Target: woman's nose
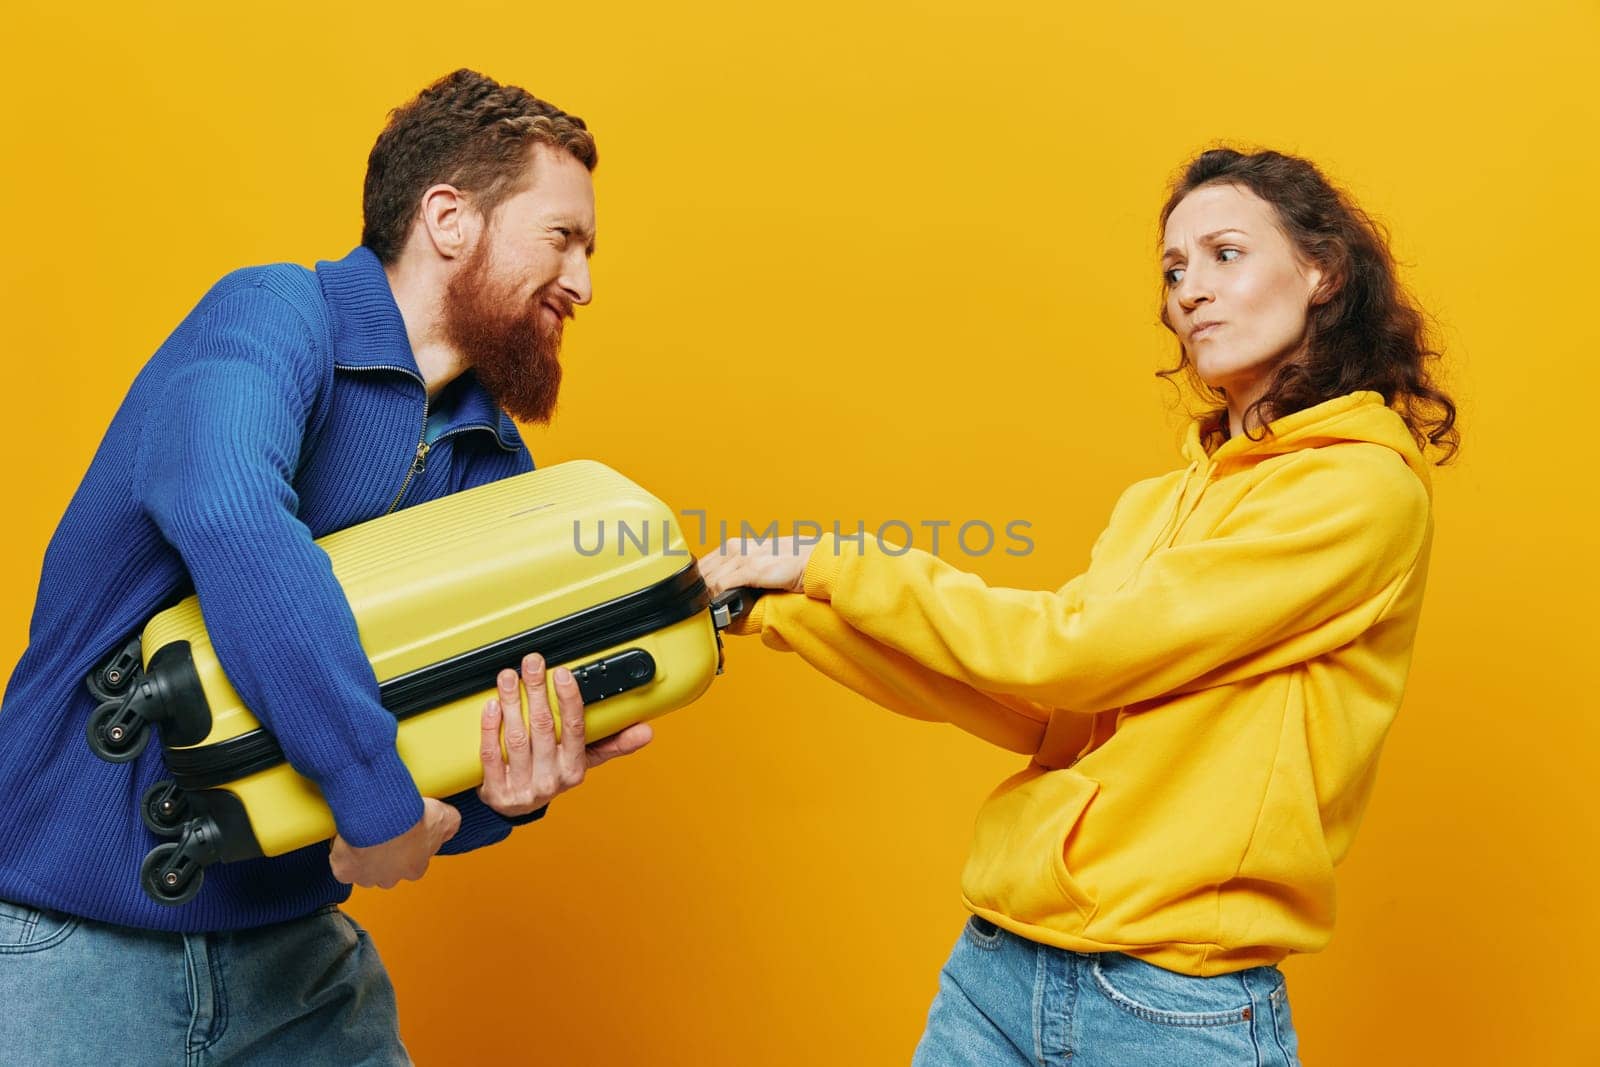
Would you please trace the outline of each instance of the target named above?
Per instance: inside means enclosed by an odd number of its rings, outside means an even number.
[[[1194,272],[1185,272],[1183,279],[1178,283],[1177,294],[1181,306],[1186,310],[1192,311],[1201,304],[1212,299],[1210,289],[1202,277],[1197,277]]]

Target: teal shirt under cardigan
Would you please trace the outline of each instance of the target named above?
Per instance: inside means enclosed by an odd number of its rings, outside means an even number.
[[[469,372],[450,387],[423,470],[407,481],[424,427],[425,388],[385,274],[374,253],[360,246],[342,260],[246,268],[229,274],[212,288],[138,373],[47,548],[26,651],[9,679],[0,721],[0,898],[128,926],[190,933],[245,928],[293,918],[347,898],[351,890],[331,877],[325,843],[277,857],[213,866],[195,900],[175,908],[151,902],[138,886],[139,864],[158,840],[143,826],[136,807],[143,790],[167,775],[157,743],[129,764],[104,763],[87,748],[84,725],[96,703],[82,682],[87,673],[165,607],[197,591],[214,646],[237,691],[277,738],[292,766],[320,784],[345,838],[357,846],[387,841],[419,821],[422,800],[395,750],[396,720],[384,709],[349,606],[315,538],[385,513],[530,470],[534,465],[515,425]],[[461,852],[503,839],[517,820],[501,818],[469,792],[448,799],[462,810],[463,828],[442,851]]]

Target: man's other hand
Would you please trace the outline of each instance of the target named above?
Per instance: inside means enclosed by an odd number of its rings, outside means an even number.
[[[337,836],[333,839],[330,857],[332,872],[339,881],[368,887],[393,888],[400,880],[419,880],[426,871],[432,857],[459,829],[461,818],[457,809],[436,799],[424,798],[424,813],[420,821],[404,834],[373,846],[356,848]]]
[[[584,704],[576,681],[566,668],[557,668],[555,686],[561,719],[561,738],[556,740],[554,715],[546,695],[545,664],[542,657],[534,653],[523,659],[521,677],[510,667],[499,673],[497,694],[485,706],[481,722],[480,754],[485,779],[477,794],[487,806],[506,817],[525,815],[547,805],[555,796],[582,783],[587,771],[610,759],[635,752],[653,739],[651,726],[640,722],[594,745],[585,745]],[[528,716],[524,725],[518,682],[528,695]]]

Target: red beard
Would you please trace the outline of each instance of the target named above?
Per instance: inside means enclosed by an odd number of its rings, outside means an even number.
[[[492,285],[488,273],[487,240],[482,240],[448,285],[444,296],[443,313],[445,334],[487,391],[513,418],[526,423],[548,424],[555,410],[562,372],[558,357],[563,334],[564,318],[552,324],[543,310],[545,299],[562,308],[570,305],[564,294],[546,285],[524,305]]]

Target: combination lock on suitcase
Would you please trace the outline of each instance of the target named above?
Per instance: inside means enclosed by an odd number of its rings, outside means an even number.
[[[481,784],[480,717],[500,671],[536,651],[546,659],[549,706],[556,707],[552,668],[564,665],[574,672],[585,701],[586,738],[593,742],[686,705],[702,695],[722,668],[720,631],[747,610],[761,590],[730,590],[714,604],[667,506],[598,461],[577,460],[540,469],[353,526],[319,540],[348,599],[385,708],[399,719],[397,749],[423,795],[445,797]],[[178,905],[194,898],[208,864],[279,855],[333,837],[334,820],[315,784],[289,767],[281,748],[235,693],[208,638],[196,596],[154,616],[139,635],[90,674],[85,683],[101,702],[87,723],[88,743],[101,758],[121,762],[138,757],[156,726],[171,775],[141,799],[141,816],[155,834],[172,839],[149,852],[139,876],[144,890],[159,903]]]

